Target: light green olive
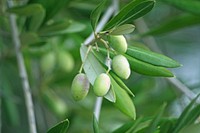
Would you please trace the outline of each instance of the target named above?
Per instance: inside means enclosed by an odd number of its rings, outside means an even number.
[[[109,41],[112,48],[116,51],[120,53],[125,53],[127,50],[127,43],[125,37],[122,35],[114,35],[116,36],[112,35],[110,36],[109,37]]]
[[[109,90],[110,86],[111,83],[110,78],[107,74],[103,73],[98,76],[97,77],[95,80],[93,87],[93,88],[95,95],[100,96],[102,96],[106,95]]]
[[[112,68],[115,73],[120,77],[124,79],[128,79],[129,75],[130,77],[131,72],[129,63],[127,59],[122,55],[118,55],[114,57],[112,61]]]
[[[71,88],[72,95],[74,99],[74,100],[79,101],[83,99],[87,96],[90,86],[89,82],[85,74],[81,73],[79,74],[77,74],[73,80]]]
[[[40,62],[41,70],[46,73],[50,72],[54,69],[56,62],[56,57],[54,52],[50,52],[46,54],[42,57]]]
[[[58,64],[61,70],[63,70],[65,72],[71,72],[73,70],[74,66],[74,60],[71,54],[65,51],[61,51],[63,50],[59,51],[58,56]]]

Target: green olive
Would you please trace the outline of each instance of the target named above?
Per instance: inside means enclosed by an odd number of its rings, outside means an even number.
[[[107,74],[103,73],[98,76],[97,77],[95,80],[93,87],[93,88],[95,95],[100,96],[102,96],[106,95],[109,90],[110,86],[111,83],[110,78]]]
[[[71,88],[72,95],[74,99],[74,100],[79,101],[83,99],[87,96],[90,86],[90,84],[85,74],[81,73],[79,74],[77,74],[73,80]]]
[[[42,57],[40,62],[41,70],[46,73],[50,72],[54,69],[56,62],[56,57],[54,52],[50,52],[46,54]]]
[[[74,60],[71,54],[65,51],[59,51],[58,56],[58,64],[61,70],[63,70],[65,72],[71,72],[73,70],[74,66]]]
[[[122,55],[118,55],[114,57],[112,61],[112,68],[115,73],[120,77],[124,79],[128,79],[129,75],[130,77],[131,72],[129,63],[127,59]]]
[[[127,50],[127,43],[125,37],[122,35],[114,35],[116,36],[112,35],[110,36],[109,37],[109,41],[112,48],[116,51],[120,53],[125,53]]]

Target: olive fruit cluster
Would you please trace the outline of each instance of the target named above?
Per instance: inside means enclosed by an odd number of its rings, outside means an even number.
[[[127,50],[127,44],[126,40],[123,35],[119,35],[117,36],[109,36],[109,43],[112,48],[119,54],[115,56],[114,57],[112,61],[112,68],[115,73],[120,77],[127,80],[131,73],[130,66],[128,60],[121,54],[124,54]],[[71,89],[74,100],[78,101],[84,99],[88,93],[90,86],[90,84],[88,80],[86,75],[82,73],[80,73],[76,75],[72,83]],[[102,73],[96,77],[96,78],[93,85],[93,90],[95,95],[101,97],[105,96],[108,92],[110,88],[111,84],[111,80],[108,74],[108,73],[110,69],[108,69],[107,73]]]
[[[110,36],[109,39],[111,47],[117,52],[120,53],[119,55],[115,56],[112,61],[112,68],[115,73],[120,77],[124,79],[128,79],[129,75],[130,77],[131,72],[129,63],[127,59],[122,55],[121,54],[124,54],[127,50],[127,43],[125,37],[123,35],[120,35],[116,36]]]

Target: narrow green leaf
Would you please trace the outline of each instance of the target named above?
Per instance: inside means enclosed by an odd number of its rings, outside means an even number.
[[[200,15],[200,10],[197,9],[200,9],[200,1],[198,0],[188,0],[190,1],[186,0],[162,0],[162,1],[167,3],[180,9],[184,11],[198,15]]]
[[[71,23],[69,21],[65,20],[64,21],[56,22],[50,25],[44,26],[39,30],[39,34],[42,36],[47,36],[51,35],[64,34],[66,29],[68,28]]]
[[[117,129],[112,132],[113,133],[133,133],[134,129],[135,130],[142,120],[142,117],[139,118],[133,121],[126,123]]]
[[[130,56],[125,54],[125,56],[128,60],[130,64],[131,70],[135,71],[136,72],[144,75],[153,76],[169,77],[171,77],[175,76],[168,70],[162,67],[152,65],[145,62],[143,62]]]
[[[134,96],[134,95],[131,91],[124,83],[114,72],[110,71],[110,74],[118,84],[119,86],[125,90],[126,90],[126,92],[132,96]]]
[[[100,17],[102,11],[106,3],[106,0],[102,0],[100,4],[93,10],[90,16],[91,22],[92,27],[94,31],[95,31],[98,21]]]
[[[181,129],[179,133],[199,133],[200,131],[200,123],[196,124],[192,124],[183,128],[184,129]]]
[[[20,7],[15,7],[8,9],[8,12],[17,14],[18,15],[29,17],[31,17],[31,18],[28,25],[28,29],[32,31],[37,31],[38,29],[41,25],[45,17],[45,10],[41,4],[28,4],[30,5],[18,6]]]
[[[66,133],[69,125],[69,120],[67,119],[63,121],[62,121],[47,131],[47,133]]]
[[[24,45],[28,45],[40,42],[41,41],[38,35],[36,34],[38,33],[30,32],[24,32],[26,33],[22,33],[20,36],[21,43]]]
[[[126,115],[133,119],[136,119],[136,114],[135,107],[132,100],[124,89],[121,88],[111,76],[110,79],[111,77],[111,82],[113,86],[114,92],[115,90],[116,98],[116,102],[114,104],[118,109]]]
[[[129,46],[129,48],[127,50],[126,54],[137,59],[150,64],[158,66],[167,67],[171,67],[171,68],[175,67],[179,67],[181,65],[178,62],[168,57],[161,54],[156,53],[151,51],[142,49],[137,47]]]
[[[173,130],[172,128],[171,133],[176,133],[185,126],[185,123],[187,123],[187,119],[190,114],[191,111],[196,102],[196,101],[199,97],[199,94],[197,97],[193,99],[190,103],[184,110],[180,116],[175,124]]]
[[[188,14],[184,14],[182,15],[171,18],[172,19],[168,21],[160,24],[159,26],[151,29],[147,32],[141,35],[141,36],[152,35],[160,35],[169,33],[183,28],[187,28],[187,27],[196,25],[200,24],[200,17],[198,16],[196,16]]]
[[[110,29],[114,27],[119,26],[126,23],[130,22],[142,16],[143,16],[149,12],[153,7],[155,3],[155,1],[153,0],[132,0],[132,1],[123,8],[122,8],[118,14],[114,17],[105,25],[105,29],[109,30]]]
[[[146,132],[144,133],[153,133],[157,130],[158,124],[163,114],[164,110],[166,106],[166,104],[164,104],[156,115],[155,117],[150,124],[146,130]]]
[[[114,29],[111,30],[109,34],[112,35],[119,35],[128,34],[134,31],[135,27],[134,25],[130,24],[126,24],[119,26],[114,28]]]
[[[94,133],[99,133],[99,129],[98,122],[95,115],[93,113],[93,129]]]

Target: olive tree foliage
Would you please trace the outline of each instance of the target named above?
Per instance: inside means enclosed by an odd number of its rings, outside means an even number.
[[[138,133],[185,133],[189,131],[192,133],[197,133],[200,129],[198,118],[200,114],[200,108],[198,96],[186,86],[178,80],[173,72],[175,68],[182,67],[181,63],[173,59],[163,51],[160,43],[156,44],[156,38],[160,36],[165,36],[184,28],[197,27],[200,22],[200,1],[196,0],[161,0],[157,2],[154,0],[128,0],[124,1],[116,0],[100,0],[96,1],[88,0],[62,0],[58,1],[54,0],[38,0],[20,1],[4,0],[0,2],[1,9],[0,26],[0,85],[0,132],[17,132],[24,133],[29,132],[33,133],[40,132],[55,133],[78,132],[89,132]],[[169,110],[177,110],[170,105],[183,94],[192,101],[176,116],[171,115]],[[155,16],[155,10],[165,15],[159,15]],[[156,22],[164,18],[163,16],[167,17],[166,21]],[[165,14],[164,7],[168,12],[168,16]]]

